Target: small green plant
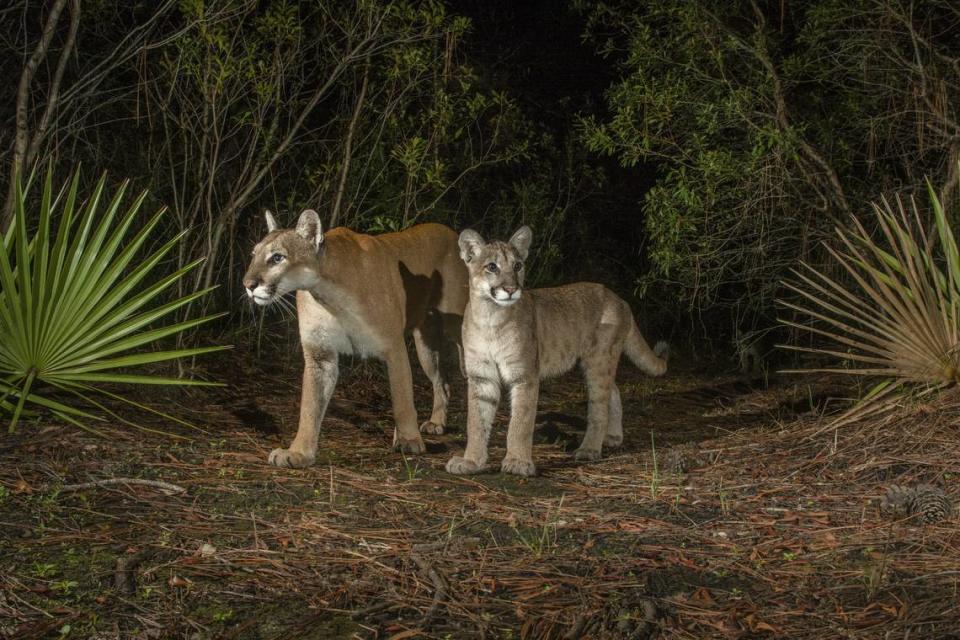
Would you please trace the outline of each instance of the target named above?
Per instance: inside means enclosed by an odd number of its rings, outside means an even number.
[[[719,483],[718,493],[718,497],[720,501],[721,513],[725,516],[729,515],[730,510],[727,492],[723,489],[723,479],[721,476]]]
[[[650,433],[653,471],[650,482],[650,492],[653,500],[657,499],[661,482],[659,473],[656,448],[655,445],[654,433],[652,430]]]
[[[60,492],[59,488],[54,488],[48,492],[37,494],[35,498],[37,506],[44,512],[49,512],[56,511],[59,507],[59,498]]]
[[[861,578],[864,588],[867,601],[871,602],[875,599],[882,587],[885,579],[887,559],[885,553],[879,558],[871,558],[862,571]]]
[[[205,347],[171,350],[149,349],[160,340],[194,328],[218,316],[208,316],[158,327],[155,323],[209,292],[207,288],[161,304],[161,296],[201,262],[196,260],[150,284],[146,279],[177,245],[185,232],[180,233],[149,254],[141,255],[166,210],[162,209],[144,222],[138,214],[147,192],[143,192],[120,214],[128,182],[119,187],[105,208],[101,206],[107,177],[102,177],[84,204],[78,204],[79,172],[58,193],[54,193],[51,170],[47,172],[37,210],[28,215],[30,189],[17,182],[13,225],[4,233],[0,247],[0,392],[0,412],[10,415],[8,429],[12,433],[22,415],[31,413],[30,407],[43,407],[61,419],[85,427],[79,420],[97,418],[70,400],[56,400],[39,387],[51,388],[108,412],[93,396],[93,392],[149,410],[120,394],[109,392],[101,386],[110,383],[184,385],[210,384],[202,381],[128,373],[128,369],[207,353],[224,347]],[[128,232],[136,227],[138,231],[130,238]]]
[[[64,551],[62,557],[67,566],[73,568],[78,566],[88,559],[88,555],[80,555],[75,548],[71,547]]]
[[[223,624],[227,622],[233,618],[234,613],[232,609],[226,609],[224,610],[217,610],[212,613],[212,621]]]
[[[557,530],[559,519],[559,515],[565,496],[561,495],[555,514],[552,518],[548,515],[541,527],[537,528],[530,528],[512,527],[520,543],[533,553],[535,557],[540,557],[547,551],[557,545]]]
[[[786,325],[814,333],[837,346],[781,346],[840,359],[839,367],[805,370],[809,372],[832,372],[865,377],[879,377],[881,381],[869,390],[857,404],[831,425],[837,425],[890,409],[908,389],[915,389],[919,397],[960,382],[960,256],[952,228],[931,184],[927,183],[935,228],[928,234],[917,204],[912,198],[908,207],[898,196],[894,205],[885,199],[873,207],[882,240],[876,240],[859,219],[853,218],[852,227],[836,230],[843,248],[826,248],[856,286],[850,286],[803,262],[803,271],[793,271],[799,282],[784,283],[805,302],[798,304],[781,300],[783,306],[812,321],[809,325],[782,319]]]
[[[69,595],[75,588],[79,586],[79,582],[72,580],[61,580],[52,584],[51,587],[54,591],[64,595]]]
[[[413,460],[412,462],[404,455],[402,455],[402,461],[403,467],[407,481],[412,481],[416,479],[422,474],[422,470],[417,459]]]
[[[40,579],[45,579],[53,576],[58,573],[58,569],[55,564],[47,563],[35,563],[33,569],[33,575]]]

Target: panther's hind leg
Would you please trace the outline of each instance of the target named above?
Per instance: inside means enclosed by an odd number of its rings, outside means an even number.
[[[442,320],[436,312],[429,312],[419,327],[414,328],[413,333],[416,350],[420,364],[433,386],[433,405],[430,419],[420,425],[420,432],[437,435],[443,434],[447,419],[447,413],[450,391],[449,385],[445,378],[441,361],[440,354],[444,340]]]
[[[622,412],[619,393],[615,384],[616,373],[626,334],[621,309],[615,305],[604,310],[600,323],[594,333],[589,348],[580,360],[588,391],[588,405],[587,430],[580,446],[573,455],[578,460],[596,460],[600,458],[603,444],[614,445],[622,442]]]
[[[611,389],[609,408],[609,413],[606,432],[603,442],[605,447],[616,447],[621,445],[623,441],[622,420],[623,415],[620,394],[618,388],[614,382]]]
[[[584,359],[583,366],[588,392],[588,406],[587,429],[580,447],[574,452],[575,460],[598,460],[601,455],[601,451],[607,431],[610,414],[616,367],[616,361],[612,365],[609,358],[595,357],[591,359]]]

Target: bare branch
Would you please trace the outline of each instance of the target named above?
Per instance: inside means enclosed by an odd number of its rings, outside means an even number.
[[[330,227],[335,227],[338,221],[352,156],[354,135],[357,123],[363,107],[368,85],[370,66],[369,57],[364,69],[361,87],[348,128],[345,143],[344,155],[333,207],[329,223]]]
[[[24,162],[24,166],[32,165],[37,156],[41,144],[45,137],[53,114],[58,110],[60,88],[67,63],[73,52],[81,14],[80,0],[70,0],[70,23],[68,35],[60,54],[55,72],[50,84],[49,92],[44,112],[34,134]]]
[[[38,67],[45,58],[67,0],[55,0],[43,28],[40,40],[27,60],[20,77],[16,98],[15,136],[6,201],[4,207],[2,224],[0,228],[6,229],[12,221],[13,209],[12,205],[15,191],[15,182],[25,169],[25,161],[30,142],[30,134],[28,120],[29,101],[32,82]]]

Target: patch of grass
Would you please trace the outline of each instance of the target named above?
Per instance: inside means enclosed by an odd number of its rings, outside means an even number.
[[[420,467],[419,459],[415,459],[412,461],[401,453],[403,471],[407,481],[409,482],[418,479],[424,470]]]
[[[730,508],[728,496],[727,492],[723,489],[723,479],[721,476],[719,483],[718,493],[718,497],[720,502],[720,506],[721,512],[724,516],[728,516],[730,512]]]
[[[552,519],[548,513],[544,522],[539,528],[519,527],[512,527],[519,542],[529,550],[534,556],[539,558],[546,552],[557,546],[557,530],[560,512],[563,504],[564,497],[562,494]]]

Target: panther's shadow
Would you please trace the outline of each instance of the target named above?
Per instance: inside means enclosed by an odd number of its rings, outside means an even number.
[[[584,417],[553,411],[547,411],[537,413],[534,435],[534,444],[553,444],[563,446],[566,451],[573,451],[578,447],[582,438],[581,432],[586,431],[587,423]]]
[[[280,428],[278,423],[274,416],[262,409],[253,402],[250,401],[243,404],[231,406],[228,411],[244,424],[250,425],[259,433],[265,435],[276,435],[280,433]]]

